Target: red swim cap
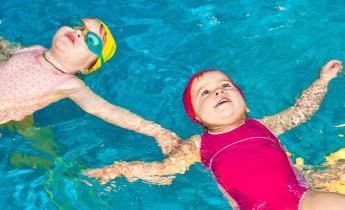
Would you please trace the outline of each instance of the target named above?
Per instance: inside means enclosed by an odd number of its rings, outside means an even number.
[[[225,73],[217,69],[211,69],[207,70],[203,70],[193,75],[190,79],[184,91],[183,98],[183,102],[185,110],[187,114],[193,121],[197,123],[202,124],[200,120],[196,119],[196,114],[193,107],[192,102],[191,92],[192,84],[196,78],[197,78],[204,73],[212,71],[218,71],[223,73],[226,75]],[[230,77],[228,77],[234,86],[241,94],[244,98],[244,96],[240,88],[232,81]]]

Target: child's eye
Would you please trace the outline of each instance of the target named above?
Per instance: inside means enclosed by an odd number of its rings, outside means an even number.
[[[201,94],[201,96],[204,96],[210,93],[210,91],[208,90],[204,90]]]
[[[227,88],[232,86],[228,83],[226,83],[222,85],[223,88]]]
[[[100,41],[98,37],[92,34],[88,33],[86,36],[87,42],[92,45],[95,46],[99,45],[100,43]]]

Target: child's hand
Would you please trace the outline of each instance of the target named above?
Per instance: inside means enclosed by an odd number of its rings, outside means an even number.
[[[343,68],[342,63],[341,61],[337,60],[331,60],[321,68],[320,75],[320,79],[324,80],[329,81],[334,78],[337,77],[338,73],[341,73]]]
[[[181,140],[176,134],[167,130],[155,136],[155,138],[157,142],[161,148],[163,153],[166,155],[168,154],[176,148],[177,148]]]
[[[111,180],[121,176],[121,173],[115,168],[111,166],[109,166],[104,168],[98,169],[94,169],[88,170],[83,172],[83,175],[94,178],[97,178],[99,181],[101,185],[105,184]]]

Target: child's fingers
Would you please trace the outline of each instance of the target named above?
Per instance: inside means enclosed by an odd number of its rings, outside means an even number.
[[[108,178],[103,178],[99,181],[101,185],[103,185],[110,181],[110,179]]]
[[[83,172],[83,175],[90,177],[98,177],[100,172],[98,169],[94,169],[90,170]]]
[[[334,64],[340,65],[342,62],[339,60],[331,60],[330,62]]]
[[[340,64],[339,68],[339,72],[340,74],[343,70],[343,68]]]
[[[342,62],[338,60],[330,60],[329,62],[325,64],[324,68],[331,68],[342,64]]]
[[[92,175],[93,171],[92,173],[93,170],[88,170],[81,173],[85,176],[89,176]]]
[[[332,68],[336,69],[337,73],[341,73],[343,69],[344,68],[340,65]]]

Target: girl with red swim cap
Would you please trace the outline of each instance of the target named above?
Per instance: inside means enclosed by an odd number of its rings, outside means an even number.
[[[132,162],[117,162],[102,169],[96,169],[85,172],[87,176],[100,178],[102,184],[122,175],[131,181],[142,179],[152,183],[163,184],[170,184],[175,173],[184,173],[193,163],[200,162],[212,172],[220,188],[228,198],[231,206],[236,209],[247,210],[332,210],[340,210],[345,208],[345,197],[336,193],[312,191],[298,179],[283,148],[276,136],[304,122],[316,112],[326,92],[330,80],[336,77],[338,73],[342,71],[341,61],[330,61],[321,69],[320,78],[304,91],[295,105],[277,114],[258,120],[247,118],[247,107],[242,92],[228,76],[219,70],[208,70],[200,72],[193,76],[186,87],[183,99],[187,114],[196,122],[205,127],[206,131],[200,136],[196,135],[184,142],[166,159],[162,162],[147,163],[138,161]]]

